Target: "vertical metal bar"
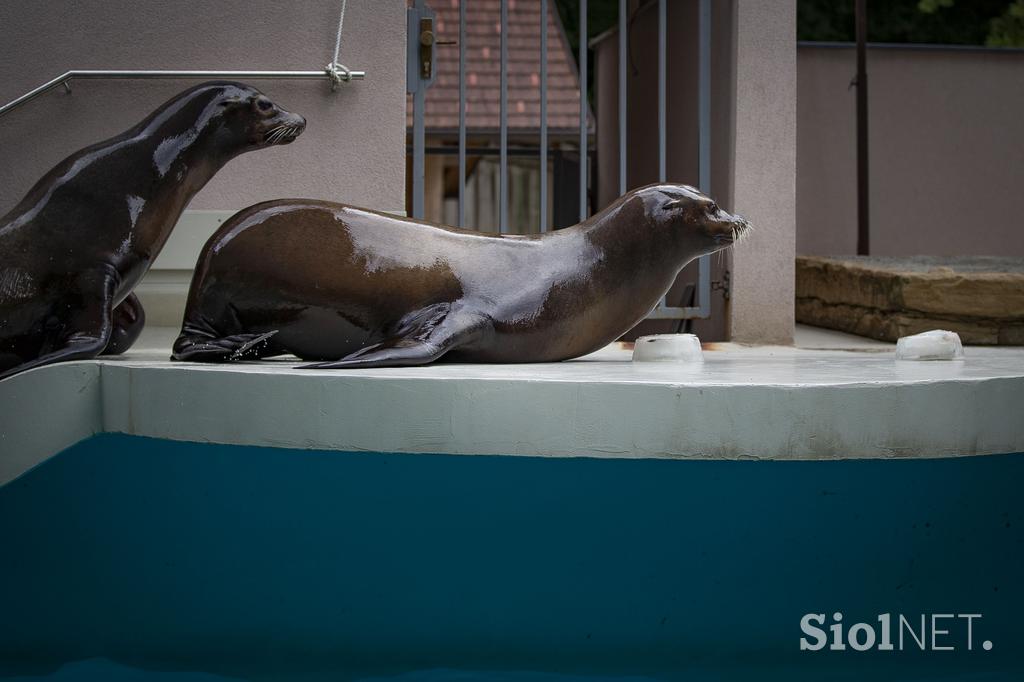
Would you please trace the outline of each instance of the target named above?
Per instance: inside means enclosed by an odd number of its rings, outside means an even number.
[[[667,161],[666,147],[667,143],[666,94],[666,75],[667,67],[666,63],[667,41],[667,0],[658,0],[658,136],[658,144],[659,182],[665,182],[667,173],[666,169]]]
[[[711,30],[711,0],[700,0],[699,11],[699,91],[698,95],[699,101],[698,123],[699,129],[699,174],[698,181],[701,191],[706,193],[710,191],[710,162],[711,84],[711,56],[710,52]]]
[[[857,247],[857,255],[868,255],[870,251],[868,150],[868,75],[866,69],[867,10],[865,0],[857,0],[855,5],[856,21],[856,115],[857,143],[857,220],[858,224]]]
[[[424,150],[425,145],[424,128],[424,90],[420,89],[414,95],[413,158],[413,201],[412,214],[414,218],[424,219],[424,183],[425,173]]]
[[[619,195],[626,194],[626,160],[627,138],[627,84],[626,80],[627,70],[628,30],[627,7],[627,0],[619,0],[619,40],[618,89],[619,141]]]
[[[500,24],[500,175],[499,232],[505,233],[508,229],[507,219],[508,207],[508,191],[507,108],[508,28],[508,0],[501,0],[500,7],[501,15]]]
[[[424,181],[425,169],[424,151],[425,147],[424,126],[425,85],[420,77],[413,44],[418,44],[419,20],[424,7],[424,0],[416,0],[413,8],[409,10],[408,32],[409,56],[410,84],[414,85],[413,106],[413,149],[412,182],[413,186],[412,199],[412,216],[421,220],[424,216]]]
[[[466,78],[465,74],[466,38],[466,6],[467,0],[459,0],[459,7],[459,117],[458,160],[458,227],[464,227],[465,215],[466,150]]]
[[[667,49],[666,45],[667,39],[666,0],[658,0],[658,169],[658,182],[666,182],[666,155],[667,133],[666,110],[666,82],[667,74],[666,55]],[[667,295],[663,295],[658,308],[668,308]]]
[[[547,229],[547,150],[548,143],[547,124],[547,32],[548,20],[548,0],[541,0],[540,35],[540,155],[540,220],[539,231],[544,233]]]
[[[699,9],[699,62],[698,91],[699,109],[698,113],[699,145],[698,183],[702,192],[708,193],[710,189],[710,170],[711,78],[711,0],[700,0]],[[711,302],[710,275],[710,256],[704,256],[699,259],[698,292],[697,297],[700,317],[706,318],[710,316]]]
[[[587,62],[587,0],[580,0],[579,58],[580,89],[579,134],[580,167],[579,172],[579,221],[585,220],[587,216],[587,197],[588,155],[587,132],[587,83],[588,79]]]

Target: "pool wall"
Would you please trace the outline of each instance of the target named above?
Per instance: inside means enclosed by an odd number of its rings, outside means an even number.
[[[204,444],[105,434],[83,441],[0,488],[0,673],[42,673],[74,660],[101,656],[127,665],[166,670],[199,670],[249,679],[291,679],[322,674],[349,680],[381,669],[395,674],[424,669],[539,670],[569,674],[646,675],[660,679],[694,679],[693,670],[713,671],[712,680],[748,666],[779,672],[780,679],[833,677],[869,665],[874,678],[1020,679],[1024,560],[1024,454],[912,460],[771,461],[642,460],[331,452]],[[940,644],[955,644],[956,651],[799,651],[803,614],[843,612],[845,623],[876,622],[878,614],[976,614],[971,652],[955,618]]]

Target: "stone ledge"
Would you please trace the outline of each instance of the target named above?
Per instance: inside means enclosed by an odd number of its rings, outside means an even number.
[[[796,259],[796,316],[798,322],[844,331],[894,342],[899,336],[942,327],[958,332],[966,343],[988,345],[1024,345],[1024,259],[984,257],[934,258],[817,257],[801,256]]]

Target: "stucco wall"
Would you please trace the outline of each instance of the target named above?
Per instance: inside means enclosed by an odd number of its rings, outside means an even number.
[[[871,253],[875,255],[1024,255],[1024,88],[1024,51],[999,50],[921,49],[868,47]],[[855,93],[847,87],[855,71],[855,50],[851,47],[798,47],[797,253],[815,255],[852,254],[856,249],[856,174]]]
[[[0,101],[6,102],[70,69],[318,70],[331,60],[340,3],[335,0],[305,0],[301,3],[240,0],[158,2],[153,0],[85,0],[77,2],[0,2],[3,45],[0,63]],[[307,132],[293,145],[245,155],[231,162],[192,202],[191,209],[235,209],[273,197],[294,196],[334,199],[391,211],[404,207],[405,111],[405,0],[348,3],[340,61],[368,72],[366,80],[345,85],[333,94],[325,81],[256,81],[252,83],[281,105],[308,117]],[[6,213],[47,169],[76,149],[122,131],[193,81],[111,81],[73,82],[71,95],[56,89],[0,119],[0,214]]]

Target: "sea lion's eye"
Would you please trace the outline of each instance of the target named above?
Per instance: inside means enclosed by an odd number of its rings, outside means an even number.
[[[272,106],[271,102],[267,100],[259,100],[257,103],[258,108],[263,111],[269,110]]]
[[[712,214],[718,212],[719,209],[716,203],[712,202],[708,204],[707,209],[708,214]]]

